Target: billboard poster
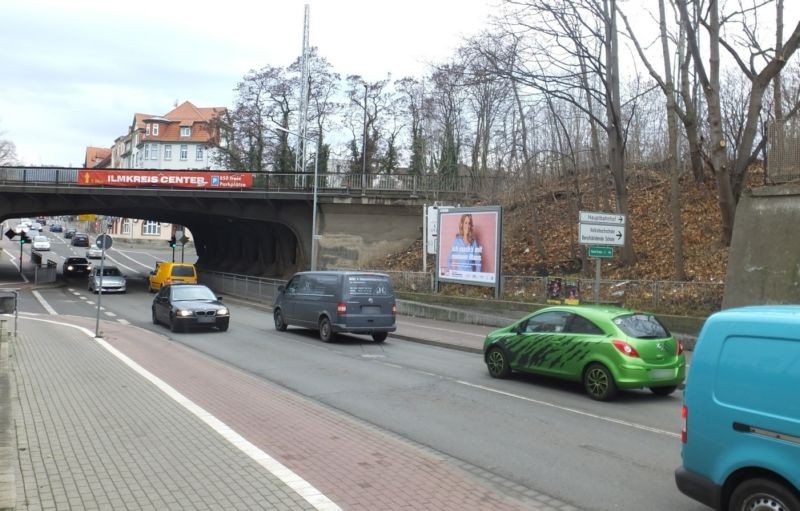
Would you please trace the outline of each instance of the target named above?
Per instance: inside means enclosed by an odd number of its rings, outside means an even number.
[[[580,284],[578,280],[557,278],[548,278],[547,283],[547,304],[559,304],[576,305],[580,304]]]
[[[253,184],[253,176],[249,173],[196,171],[169,171],[147,170],[143,171],[131,170],[92,170],[80,169],[78,173],[78,184],[85,186],[143,187],[148,186],[179,188],[210,189],[251,188]]]
[[[502,234],[501,207],[439,208],[437,248],[437,281],[497,287],[499,281],[501,264],[501,242]]]

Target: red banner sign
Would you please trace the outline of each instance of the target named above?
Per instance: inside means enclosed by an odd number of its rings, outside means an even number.
[[[253,184],[253,175],[248,173],[181,171],[165,171],[107,170],[78,170],[78,184],[85,186],[143,187],[161,187],[207,189],[224,188],[251,188]]]

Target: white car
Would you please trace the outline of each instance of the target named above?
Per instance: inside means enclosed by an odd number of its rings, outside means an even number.
[[[102,257],[102,250],[99,248],[95,246],[90,246],[86,251],[85,257],[88,259],[98,259]]]
[[[47,237],[39,235],[34,237],[32,245],[33,250],[40,251],[50,251],[51,247],[50,243]]]

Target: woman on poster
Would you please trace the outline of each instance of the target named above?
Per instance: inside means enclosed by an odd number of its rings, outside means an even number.
[[[478,243],[473,230],[473,220],[471,214],[463,214],[460,219],[459,223],[458,232],[452,245],[448,259],[448,267],[452,270],[474,272],[482,272],[482,248]]]

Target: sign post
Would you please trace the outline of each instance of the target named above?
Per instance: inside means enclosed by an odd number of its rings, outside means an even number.
[[[595,273],[594,300],[595,304],[600,304],[601,259],[613,257],[613,246],[624,246],[625,240],[626,216],[622,214],[579,211],[579,244],[588,245],[588,256],[595,259]]]
[[[102,294],[102,285],[104,270],[105,255],[106,249],[111,248],[113,241],[111,237],[104,232],[98,236],[95,243],[98,248],[101,248],[101,262],[99,271],[97,287],[94,287],[98,297],[97,302],[96,321],[95,338],[101,337],[99,329]],[[89,279],[95,278],[90,274]]]

